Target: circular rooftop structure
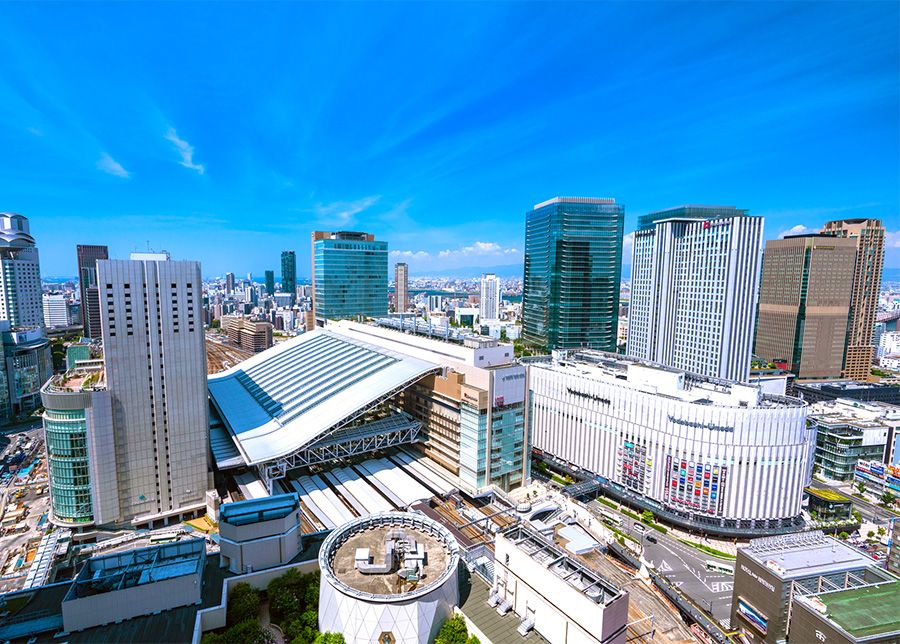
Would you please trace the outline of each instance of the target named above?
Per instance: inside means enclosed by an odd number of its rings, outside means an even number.
[[[452,612],[459,599],[458,576],[460,549],[453,535],[441,524],[421,514],[392,512],[371,515],[354,520],[333,530],[321,546],[319,556],[321,575],[319,610],[319,627],[322,632],[341,632],[347,641],[364,642],[426,643],[431,641],[440,625]]]

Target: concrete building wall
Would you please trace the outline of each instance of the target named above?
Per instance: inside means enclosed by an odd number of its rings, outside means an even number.
[[[202,578],[199,573],[169,579],[157,582],[65,601],[62,604],[63,623],[65,631],[76,632],[89,628],[133,618],[183,606],[201,603]]]
[[[494,591],[510,604],[516,615],[524,619],[533,617],[535,630],[550,642],[564,642],[574,644],[624,644],[626,640],[626,624],[628,620],[628,594],[624,593],[605,606],[594,601],[559,577],[518,547],[503,535],[497,535],[495,542],[495,566]]]
[[[236,574],[256,570],[260,570],[284,565],[299,554],[302,548],[302,537],[300,527],[299,508],[286,517],[244,525],[232,525],[223,520],[219,523],[221,563]]]
[[[102,320],[102,333],[108,388],[112,398],[121,521],[146,521],[203,506],[207,488],[208,426],[205,341],[201,313],[201,274],[198,262],[159,260],[142,261],[102,260],[97,262]]]

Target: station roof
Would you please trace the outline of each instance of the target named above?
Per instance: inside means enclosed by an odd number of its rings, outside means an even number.
[[[260,353],[221,373],[210,376],[208,380],[209,395],[246,464],[251,465],[277,460],[310,444],[329,431],[335,429],[393,392],[401,390],[428,374],[440,371],[439,365],[325,330],[314,330]]]

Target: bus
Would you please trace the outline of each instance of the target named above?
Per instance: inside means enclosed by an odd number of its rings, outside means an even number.
[[[600,510],[601,517],[604,522],[617,527],[621,527],[623,522],[621,518],[609,512],[604,510]]]
[[[179,536],[178,533],[170,532],[166,533],[161,533],[150,536],[149,541],[150,544],[159,544],[170,543],[178,540]]]
[[[715,572],[723,574],[734,575],[734,566],[730,564],[718,562],[713,560],[706,560],[706,567],[708,571]]]

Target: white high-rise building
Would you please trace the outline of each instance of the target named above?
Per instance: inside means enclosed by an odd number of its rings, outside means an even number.
[[[500,316],[500,280],[495,274],[489,273],[483,275],[481,279],[480,309],[479,316],[481,321],[488,320],[497,320]]]
[[[106,385],[111,396],[115,442],[115,460],[120,520],[144,524],[159,518],[190,513],[204,506],[208,480],[208,429],[207,368],[202,309],[202,288],[200,264],[193,261],[171,261],[167,254],[142,254],[129,260],[101,260],[97,261]]]
[[[683,206],[644,215],[640,218],[634,240],[627,349],[628,355],[707,376],[739,381],[747,381],[752,351],[755,314],[760,272],[763,218],[748,216],[745,211],[730,207],[704,206]]]
[[[71,320],[69,313],[69,304],[63,294],[48,294],[46,292],[43,296],[43,321],[45,326],[49,328],[70,326]]]
[[[13,213],[0,213],[0,320],[7,320],[12,328],[35,327],[43,325],[42,293],[38,252],[34,239],[31,235],[28,219],[21,215]]]

